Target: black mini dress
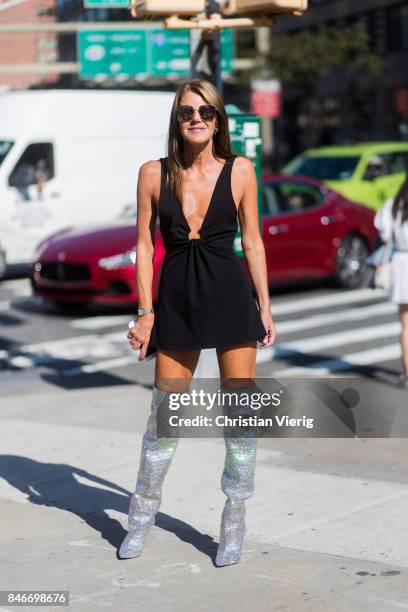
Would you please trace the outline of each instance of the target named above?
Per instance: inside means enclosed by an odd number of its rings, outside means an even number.
[[[198,233],[200,238],[189,239],[190,230],[178,196],[166,185],[167,167],[167,158],[161,158],[161,188],[158,206],[159,211],[160,229],[166,252],[159,281],[157,302],[155,306],[155,316],[146,356],[150,355],[158,349],[186,350],[233,346],[252,340],[262,340],[267,332],[261,318],[256,296],[247,273],[240,259],[233,249],[234,239],[238,228],[237,209],[233,198],[231,186],[231,171],[236,154],[225,161],[216,183],[207,211]]]

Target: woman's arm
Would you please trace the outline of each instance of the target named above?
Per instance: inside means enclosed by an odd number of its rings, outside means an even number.
[[[270,346],[274,342],[276,335],[275,325],[272,319],[267,274],[267,268],[265,250],[259,228],[258,211],[258,194],[257,179],[253,163],[245,157],[237,157],[233,166],[233,198],[239,201],[238,214],[241,232],[242,247],[248,262],[248,267],[258,298],[262,320],[268,333],[263,342],[263,346]]]
[[[135,269],[139,308],[152,307],[153,260],[155,247],[155,231],[157,215],[157,208],[155,203],[158,199],[158,192],[160,188],[160,179],[161,169],[159,161],[153,160],[145,163],[140,167],[137,186],[137,217],[136,226],[137,230],[136,245],[136,260]],[[140,348],[139,360],[144,360],[154,322],[154,312],[139,317],[135,325],[129,332],[128,336],[131,340],[132,349]]]
[[[374,218],[374,225],[379,232],[382,241],[386,243],[391,239],[392,233],[393,220],[392,215],[392,208],[394,200],[393,198],[389,198],[380,210],[378,210]]]

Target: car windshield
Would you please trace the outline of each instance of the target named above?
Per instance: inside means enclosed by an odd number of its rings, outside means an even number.
[[[340,157],[330,156],[326,157],[322,156],[315,156],[311,157],[302,157],[294,160],[285,167],[285,173],[291,174],[308,176],[322,180],[343,180],[350,179],[353,175],[360,158],[357,156],[338,156]]]
[[[3,161],[7,155],[14,143],[12,141],[4,140],[0,140],[0,166]]]

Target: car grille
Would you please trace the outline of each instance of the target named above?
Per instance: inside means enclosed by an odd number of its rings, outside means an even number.
[[[90,280],[90,272],[88,266],[81,264],[77,264],[58,262],[56,263],[42,263],[41,265],[40,276],[45,279],[54,281],[65,282],[85,282]]]

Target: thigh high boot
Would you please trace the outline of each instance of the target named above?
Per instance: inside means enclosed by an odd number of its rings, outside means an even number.
[[[160,506],[161,500],[161,487],[177,447],[179,438],[158,438],[157,433],[158,409],[163,409],[170,393],[160,389],[153,384],[151,411],[143,437],[139,468],[136,486],[130,502],[128,520],[128,532],[119,549],[119,558],[126,558],[138,557],[142,552],[146,535],[154,523],[155,516]]]
[[[224,434],[226,450],[224,469],[221,478],[221,488],[227,497],[221,517],[220,540],[215,561],[216,566],[223,566],[238,563],[240,559],[245,532],[245,516],[246,512],[245,500],[251,497],[254,491],[257,442],[254,431],[240,431],[239,437],[233,437]],[[238,407],[240,406],[233,406],[228,413],[232,416],[249,416],[256,413],[248,406]],[[242,392],[249,393],[257,388],[253,382],[250,386],[234,390],[229,387],[228,392],[237,392],[239,398]],[[233,432],[237,435],[238,428]]]

